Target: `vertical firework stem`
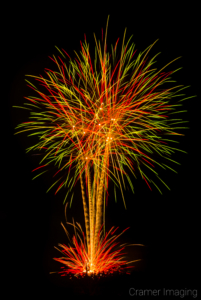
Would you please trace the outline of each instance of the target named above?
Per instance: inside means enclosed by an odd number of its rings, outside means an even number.
[[[102,214],[103,216],[102,209],[103,201],[102,197],[103,191],[104,181],[106,169],[106,165],[108,157],[108,147],[106,146],[105,152],[103,160],[101,175],[100,182],[98,186],[97,204],[96,207],[96,217],[95,232],[95,236],[94,240],[95,244],[95,251],[97,250],[98,234],[98,232],[102,224]]]
[[[94,213],[92,200],[91,185],[91,178],[90,171],[90,167],[89,164],[87,168],[88,178],[88,191],[89,207],[89,213],[90,229],[90,244],[89,251],[90,261],[92,265],[93,263],[93,255],[94,251],[93,250],[94,246],[93,244],[94,236],[93,232],[94,232],[93,228],[94,226],[93,222],[94,218],[93,217]]]
[[[95,255],[95,251],[94,253],[95,249],[94,242],[95,241],[94,237],[95,231],[95,226],[96,218],[95,220],[96,214],[96,200],[95,202],[96,198],[96,183],[95,170],[94,172],[93,187],[93,193],[92,197],[93,195],[92,202],[92,212],[93,210],[92,219],[92,226],[93,230],[92,237],[93,237],[92,244],[92,248],[93,246],[92,251],[93,251],[92,254],[93,261],[94,261]]]
[[[82,177],[82,173],[80,176],[81,188],[83,203],[84,214],[85,220],[86,235],[87,243],[87,249],[89,249],[90,236],[89,223],[89,216],[87,204],[85,196],[84,187],[83,179]]]
[[[100,174],[99,167],[100,162],[99,161],[99,149],[96,154],[97,161],[97,165],[94,165],[94,172],[93,189],[93,202],[92,200],[93,206],[93,244],[94,258],[94,260],[96,255],[95,248],[95,231],[96,217],[97,203],[97,199],[99,183],[99,178]]]

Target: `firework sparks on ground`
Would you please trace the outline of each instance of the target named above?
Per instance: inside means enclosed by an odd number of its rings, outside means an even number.
[[[65,265],[65,267],[61,267],[62,271],[58,272],[50,272],[50,274],[54,273],[58,273],[62,276],[69,274],[76,276],[82,276],[86,274],[88,275],[111,274],[115,272],[125,272],[129,273],[128,269],[134,268],[134,266],[125,266],[134,262],[140,261],[140,259],[132,261],[127,262],[122,255],[126,253],[122,253],[123,249],[127,246],[144,246],[140,244],[125,244],[118,246],[116,251],[113,249],[119,244],[115,241],[128,229],[127,227],[124,231],[117,235],[114,235],[118,228],[112,227],[106,235],[104,236],[103,232],[101,227],[98,234],[98,244],[96,254],[94,255],[93,266],[90,260],[90,256],[87,249],[86,241],[84,233],[79,223],[77,225],[70,223],[66,220],[66,224],[71,224],[74,228],[75,234],[71,242],[69,234],[63,224],[61,223],[62,227],[63,227],[70,242],[74,246],[68,246],[60,244],[58,245],[63,249],[61,250],[56,247],[54,247],[64,255],[64,256],[60,258],[55,258],[53,259]],[[76,228],[81,233],[81,237],[76,231]]]
[[[183,151],[171,146],[170,143],[175,142],[174,137],[183,135],[176,130],[186,128],[180,125],[186,122],[173,116],[179,112],[177,108],[182,105],[180,102],[194,96],[177,100],[179,96],[184,96],[183,91],[186,87],[181,85],[160,89],[163,84],[174,82],[170,77],[175,71],[164,72],[165,68],[177,59],[175,59],[158,71],[153,66],[156,55],[152,59],[148,59],[148,55],[155,42],[141,53],[136,55],[134,43],[129,47],[130,38],[125,46],[125,31],[119,60],[117,60],[117,50],[118,40],[109,55],[106,44],[108,21],[107,22],[103,51],[101,51],[101,44],[94,35],[96,45],[94,62],[93,64],[86,39],[82,45],[80,55],[76,54],[74,62],[64,50],[57,49],[60,53],[57,59],[54,55],[51,59],[57,64],[58,72],[46,69],[47,78],[26,75],[34,78],[47,89],[49,95],[40,92],[35,85],[27,80],[28,84],[38,95],[25,98],[30,101],[23,108],[30,110],[30,121],[17,125],[18,132],[33,131],[30,135],[36,135],[40,138],[38,143],[28,148],[27,151],[45,149],[45,155],[40,162],[41,166],[35,169],[41,170],[54,163],[58,168],[56,174],[57,178],[50,188],[57,185],[55,195],[61,188],[65,187],[67,191],[64,203],[78,180],[80,179],[85,221],[86,233],[86,248],[82,248],[83,254],[88,257],[90,264],[94,265],[99,240],[98,234],[103,223],[105,204],[108,198],[108,182],[110,178],[114,183],[114,193],[116,199],[116,187],[120,187],[125,207],[126,207],[123,191],[126,179],[134,193],[134,186],[126,170],[130,171],[137,179],[137,172],[151,190],[151,184],[161,191],[155,181],[147,175],[147,170],[168,188],[169,188],[159,176],[155,168],[156,164],[163,169],[169,169],[176,172],[168,163],[177,163],[169,157],[176,151]],[[62,60],[68,57],[69,61],[68,65]],[[154,154],[162,160],[156,160]],[[47,171],[39,173],[35,178]],[[81,246],[77,250],[81,251]],[[70,251],[67,247],[65,251]]]

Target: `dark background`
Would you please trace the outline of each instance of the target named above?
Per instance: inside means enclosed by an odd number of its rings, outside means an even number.
[[[61,243],[67,244],[68,240],[60,223],[65,221],[63,200],[65,195],[62,190],[55,196],[55,189],[45,193],[54,180],[45,175],[32,181],[34,175],[31,171],[38,166],[38,157],[25,153],[25,149],[31,145],[31,138],[27,138],[25,134],[14,135],[14,129],[18,123],[25,121],[28,114],[11,106],[25,103],[24,96],[28,96],[32,93],[25,83],[25,74],[44,75],[44,67],[56,69],[48,56],[59,54],[55,47],[63,48],[74,58],[74,50],[79,53],[80,49],[80,40],[84,41],[85,33],[93,54],[95,44],[93,32],[99,41],[101,37],[101,28],[105,29],[108,14],[110,14],[107,45],[114,44],[119,36],[119,52],[125,28],[127,26],[126,41],[133,34],[131,42],[135,43],[138,54],[159,38],[150,53],[151,58],[160,51],[156,65],[158,69],[177,57],[182,56],[167,69],[172,70],[183,67],[174,77],[178,84],[191,85],[186,91],[187,96],[197,95],[197,97],[184,101],[184,108],[189,112],[182,115],[185,120],[189,120],[189,129],[185,131],[185,137],[181,137],[179,147],[189,154],[177,153],[172,158],[182,164],[177,166],[178,175],[170,171],[160,172],[161,177],[169,186],[171,190],[159,183],[163,196],[153,187],[152,193],[140,177],[133,179],[135,194],[125,190],[126,210],[120,192],[115,203],[112,186],[109,191],[110,195],[106,215],[106,230],[119,225],[119,233],[126,228],[131,227],[121,238],[120,242],[145,244],[145,247],[134,247],[129,252],[129,259],[144,259],[136,264],[135,271],[118,284],[107,284],[112,296],[120,289],[122,297],[129,296],[129,288],[160,289],[198,289],[198,234],[199,168],[199,135],[198,131],[199,92],[198,86],[200,58],[198,54],[199,26],[198,7],[191,5],[174,5],[169,2],[164,6],[153,1],[136,6],[133,1],[124,1],[117,4],[101,2],[92,5],[76,3],[72,5],[67,2],[42,5],[33,3],[26,6],[17,3],[11,6],[7,5],[3,10],[6,22],[2,34],[2,69],[3,79],[1,93],[1,99],[3,106],[2,113],[2,178],[0,219],[1,223],[1,244],[4,278],[3,287],[7,286],[7,292],[29,299],[32,294],[44,296],[76,294],[67,280],[49,272],[59,271],[60,263],[55,262],[52,258],[62,256],[54,247]],[[76,188],[72,208],[67,208],[67,218],[71,223],[72,217],[84,227],[84,218],[79,183]],[[66,228],[73,234],[70,226]]]

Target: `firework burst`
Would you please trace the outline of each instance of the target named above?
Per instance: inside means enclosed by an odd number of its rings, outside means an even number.
[[[108,182],[110,178],[114,183],[114,193],[116,199],[116,187],[120,187],[125,207],[126,207],[123,191],[126,179],[134,193],[133,184],[127,172],[129,170],[137,179],[137,172],[150,188],[152,184],[161,192],[157,184],[147,174],[148,169],[161,182],[168,188],[155,169],[156,165],[164,169],[168,168],[175,172],[168,164],[169,162],[179,164],[170,158],[175,151],[183,151],[169,145],[172,142],[177,142],[173,138],[177,136],[183,136],[176,130],[187,128],[180,125],[187,122],[173,116],[178,112],[177,107],[182,106],[180,102],[193,96],[174,101],[175,97],[186,95],[181,93],[186,87],[179,85],[168,88],[159,89],[163,84],[173,82],[170,77],[175,71],[164,72],[164,69],[178,58],[172,61],[158,71],[152,67],[156,56],[148,60],[148,54],[155,43],[136,56],[135,45],[128,46],[130,41],[125,45],[125,31],[121,50],[120,59],[116,62],[116,56],[118,40],[109,55],[106,44],[108,21],[107,22],[103,52],[100,44],[94,35],[96,45],[94,63],[92,63],[86,38],[81,47],[80,55],[76,54],[77,58],[73,61],[65,51],[58,49],[60,56],[51,58],[56,64],[58,68],[58,72],[46,69],[47,78],[27,75],[33,77],[47,89],[48,95],[39,91],[34,84],[26,80],[30,87],[39,95],[26,98],[29,102],[22,107],[30,110],[30,121],[17,125],[18,132],[33,131],[30,135],[38,135],[39,143],[28,148],[27,151],[45,149],[45,155],[40,162],[41,166],[34,170],[44,168],[53,163],[59,168],[55,175],[58,179],[53,183],[49,190],[57,184],[55,195],[61,188],[66,187],[67,191],[64,202],[78,180],[80,180],[84,212],[86,232],[86,248],[81,249],[89,258],[93,266],[97,254],[100,229],[103,223],[103,210],[108,197]],[[68,66],[63,60],[67,56],[69,60]],[[154,158],[154,154],[158,158],[162,158],[163,163]],[[81,248],[75,247],[79,253]],[[72,251],[66,247],[66,252]],[[36,177],[47,171],[46,169]]]

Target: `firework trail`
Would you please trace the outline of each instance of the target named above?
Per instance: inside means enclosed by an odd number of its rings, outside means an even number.
[[[152,172],[156,179],[169,188],[159,176],[155,169],[156,164],[163,169],[167,168],[177,172],[167,164],[178,163],[170,158],[175,151],[183,151],[171,146],[170,142],[175,142],[174,137],[183,135],[176,130],[187,128],[180,125],[187,122],[173,116],[180,112],[177,107],[182,106],[181,101],[194,97],[194,96],[178,99],[178,97],[186,95],[181,93],[186,87],[181,85],[160,89],[160,87],[166,83],[174,82],[170,76],[177,71],[164,72],[164,69],[178,58],[173,60],[158,71],[152,67],[158,54],[148,60],[148,55],[155,42],[141,53],[136,56],[135,45],[129,46],[130,38],[124,46],[126,29],[123,38],[120,59],[117,61],[117,51],[118,39],[110,55],[107,51],[106,41],[107,37],[108,17],[103,52],[101,48],[101,43],[97,41],[95,34],[95,59],[93,64],[89,51],[89,45],[86,40],[81,46],[80,56],[75,51],[76,57],[73,61],[65,51],[56,47],[59,52],[58,58],[50,58],[57,64],[58,72],[46,69],[47,78],[26,75],[32,77],[47,89],[48,94],[41,93],[34,84],[26,80],[30,87],[39,95],[26,98],[29,102],[22,107],[30,110],[30,121],[20,124],[15,128],[21,132],[34,131],[29,135],[38,135],[39,143],[28,148],[26,152],[44,149],[46,153],[40,162],[41,166],[35,169],[43,170],[53,163],[59,168],[55,175],[58,179],[53,183],[49,190],[57,184],[55,195],[61,188],[65,187],[67,191],[64,202],[78,180],[80,179],[85,220],[87,251],[93,264],[98,244],[98,233],[103,223],[103,209],[108,198],[108,183],[110,178],[114,183],[114,192],[116,200],[116,187],[120,187],[125,207],[126,207],[123,191],[126,179],[134,193],[134,188],[128,171],[137,178],[138,173],[150,189],[152,184],[161,192],[154,180],[147,175],[147,171]],[[69,61],[68,65],[62,60],[68,57]],[[36,177],[47,171],[40,172]]]

